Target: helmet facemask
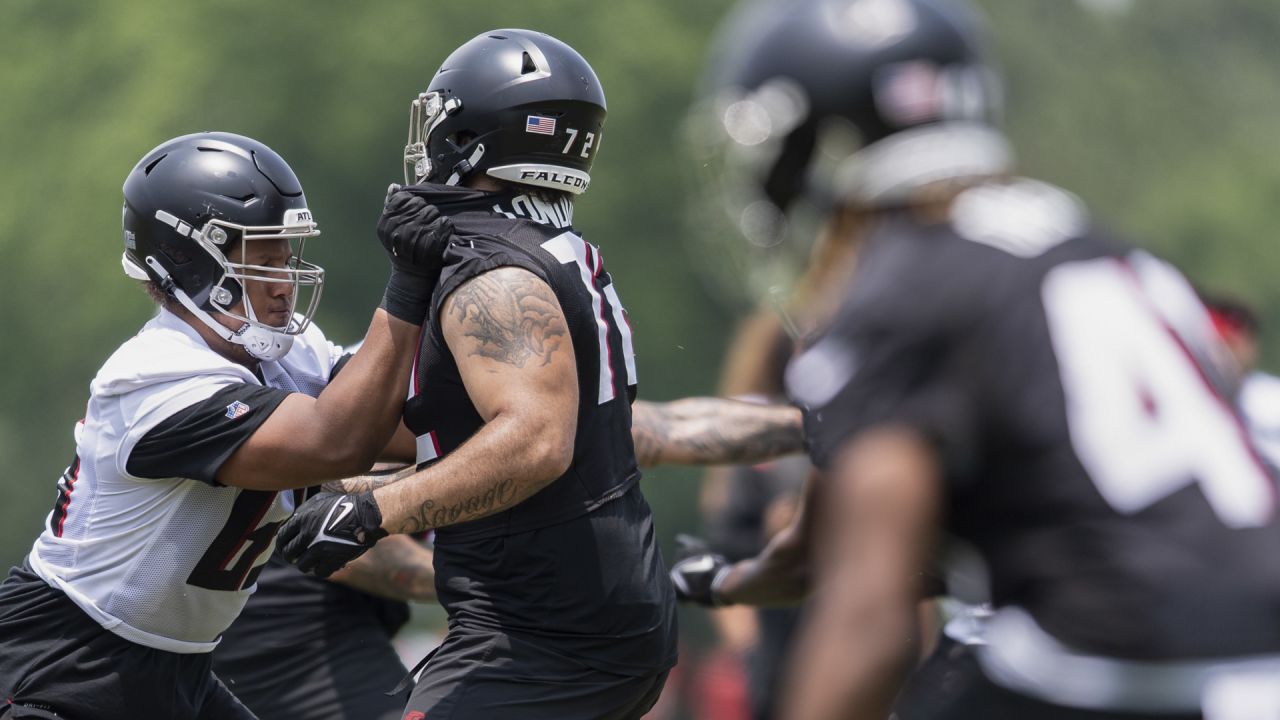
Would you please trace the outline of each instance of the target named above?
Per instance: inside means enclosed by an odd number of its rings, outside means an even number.
[[[321,233],[307,209],[286,210],[282,225],[248,226],[213,218],[198,230],[163,210],[156,211],[155,218],[189,239],[210,256],[220,269],[221,275],[203,292],[190,293],[178,286],[160,258],[149,254],[144,261],[164,288],[207,326],[232,343],[243,346],[250,355],[259,360],[278,360],[291,348],[294,337],[306,331],[318,307],[324,280],[324,269],[302,259],[306,240]],[[260,319],[262,308],[255,310],[247,292],[248,283],[286,283],[292,287],[288,295],[288,320],[282,325],[274,325]],[[232,261],[230,257],[249,258],[250,242],[283,239],[289,242],[290,255],[283,268]],[[126,252],[124,260],[126,274],[139,279],[150,279],[145,269],[139,268]],[[239,321],[242,326],[233,330],[216,321],[206,310],[214,311]]]
[[[419,94],[417,98],[411,102],[409,132],[404,154],[404,177],[407,184],[416,184],[424,181],[433,175],[434,170],[428,149],[428,142],[434,130],[450,115],[455,113],[462,108],[462,101],[456,98],[448,98],[440,91],[427,91]],[[456,184],[459,178],[456,173],[448,184]],[[483,145],[479,150],[483,154]]]

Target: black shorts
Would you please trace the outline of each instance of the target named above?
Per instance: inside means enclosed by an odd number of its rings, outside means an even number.
[[[892,720],[1021,720],[1201,720],[1201,714],[1156,715],[1085,710],[1050,704],[1011,692],[991,682],[983,673],[978,662],[975,647],[964,645],[944,636],[933,654],[913,674],[896,702]]]
[[[403,717],[407,720],[627,720],[641,718],[657,701],[667,678],[667,669],[637,678],[598,671],[532,642],[504,634],[452,629],[428,662],[413,691]]]
[[[131,643],[103,628],[60,591],[50,586],[24,566],[12,569],[0,589],[0,697],[11,701],[0,717],[25,718],[70,718],[74,720],[136,720],[140,718],[164,718],[168,720],[254,720],[253,714],[240,704],[212,672],[209,653],[178,654]]]
[[[233,625],[213,654],[217,674],[261,720],[399,720],[408,697],[407,690],[394,695],[387,694],[408,672],[390,643],[385,627],[365,617],[349,618],[340,615],[321,628],[307,625],[291,633],[294,624],[282,617],[270,632],[252,632],[262,624]]]

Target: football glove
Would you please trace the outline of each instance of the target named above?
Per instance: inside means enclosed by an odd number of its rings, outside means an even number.
[[[362,554],[388,533],[381,528],[382,516],[371,491],[361,493],[345,494],[323,491],[300,505],[292,516],[281,526],[277,537],[283,557],[297,566],[301,571],[325,578]]]
[[[720,589],[732,566],[722,554],[712,552],[704,540],[681,534],[676,536],[677,549],[676,560],[670,570],[670,576],[675,587],[678,600],[715,608],[727,604],[720,595]]]
[[[443,266],[443,256],[453,237],[454,228],[450,219],[441,215],[438,209],[419,197],[394,185],[389,188],[383,212],[377,224],[376,233],[391,261],[392,269],[381,306],[393,316],[414,324],[422,324],[429,310],[431,298]]]

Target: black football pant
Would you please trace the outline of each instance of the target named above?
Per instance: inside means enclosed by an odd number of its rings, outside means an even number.
[[[349,622],[338,621],[310,635],[293,638],[286,644],[274,636],[249,637],[234,624],[215,653],[214,669],[236,696],[262,720],[400,720],[408,692],[387,694],[406,672],[383,626],[366,618],[358,617]]]
[[[1016,694],[992,683],[982,672],[973,646],[966,646],[944,636],[934,654],[913,674],[896,703],[892,720],[1202,720],[1200,713],[1172,715],[1092,711],[1058,706]]]
[[[538,646],[501,633],[458,632],[452,629],[440,647],[434,652],[418,680],[403,716],[405,720],[638,720],[657,702],[668,675],[667,670],[640,677],[622,676],[589,668]]]
[[[184,654],[172,653],[131,643],[103,628],[60,591],[53,588],[25,567],[14,568],[0,588],[0,719],[59,718],[74,720],[138,720],[144,718],[172,720],[256,720],[212,672],[209,653]]]

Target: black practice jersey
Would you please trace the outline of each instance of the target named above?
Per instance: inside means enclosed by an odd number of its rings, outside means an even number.
[[[640,477],[631,437],[631,405],[636,389],[635,362],[628,319],[599,252],[571,228],[572,205],[568,201],[548,202],[530,195],[441,187],[427,199],[453,220],[456,231],[434,299],[432,318],[423,333],[404,421],[418,438],[418,462],[427,463],[448,455],[484,425],[464,387],[454,358],[446,345],[439,320],[444,301],[462,284],[497,267],[514,266],[533,272],[553,290],[565,316],[576,359],[580,401],[572,463],[561,477],[518,505],[488,517],[437,529],[435,559],[438,595],[454,623],[539,635],[545,642],[593,667],[623,674],[650,674],[674,663],[674,597],[655,543],[650,512],[637,484]]]
[[[972,188],[957,197],[948,223],[924,224],[902,215],[887,220],[866,239],[852,287],[830,331],[795,360],[788,370],[789,392],[806,408],[813,460],[825,466],[843,441],[865,428],[889,423],[913,427],[936,444],[946,475],[948,529],[978,546],[988,563],[995,604],[1021,606],[1058,640],[1085,652],[1134,659],[1215,657],[1280,651],[1280,526],[1275,522],[1275,482],[1259,462],[1230,403],[1211,326],[1191,287],[1175,269],[1147,254],[1114,244],[1092,227],[1077,199],[1049,185],[1021,180]]]

